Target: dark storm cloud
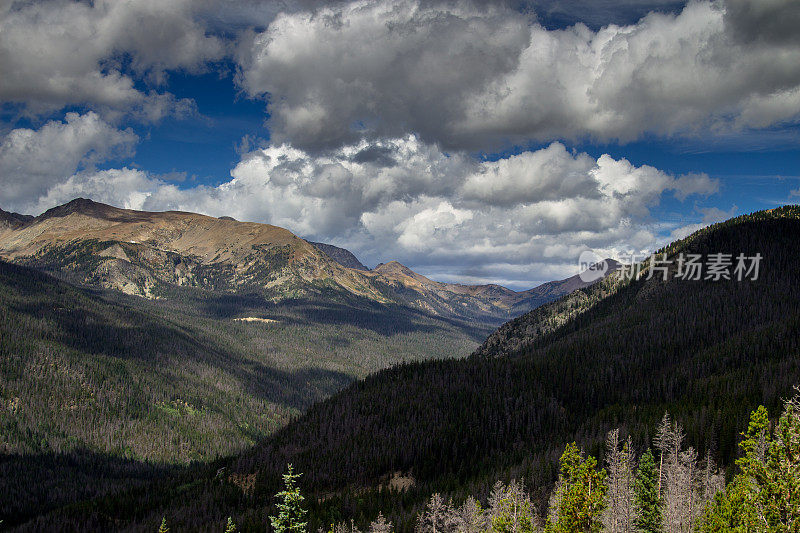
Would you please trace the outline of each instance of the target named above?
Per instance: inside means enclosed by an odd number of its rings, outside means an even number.
[[[760,42],[778,44],[800,44],[800,2],[793,0],[726,0],[726,23],[734,38],[745,43]]]
[[[387,147],[373,146],[360,151],[352,157],[352,160],[357,163],[371,163],[381,167],[394,167],[397,163],[394,157],[394,151]]]

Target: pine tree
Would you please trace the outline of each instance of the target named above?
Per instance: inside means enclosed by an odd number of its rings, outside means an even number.
[[[741,471],[726,488],[724,493],[720,494],[709,504],[700,520],[698,531],[704,533],[719,531],[745,532],[769,530],[767,520],[757,499],[758,488],[756,480],[766,475],[768,455],[771,443],[769,415],[765,407],[759,406],[751,415],[747,431],[743,433],[743,439],[739,445],[745,455],[736,461]]]
[[[168,533],[169,531],[165,517],[162,517],[162,521],[159,528],[158,533]]]
[[[297,479],[302,475],[293,473],[292,464],[288,464],[288,473],[282,476],[284,481],[285,489],[275,495],[280,501],[277,506],[279,512],[277,517],[270,516],[271,524],[276,533],[297,533],[306,531],[307,522],[303,521],[307,511],[301,506],[304,499],[297,484]]]
[[[635,525],[638,530],[644,533],[661,533],[661,503],[658,490],[658,470],[652,452],[648,449],[640,458],[635,484],[635,503],[637,516]]]
[[[796,397],[784,403],[784,410],[770,438],[768,430],[768,416],[765,408],[761,407],[753,414],[746,438],[742,443],[742,447],[746,454],[739,464],[742,468],[742,473],[751,481],[753,492],[753,504],[759,521],[769,525],[770,530],[781,531],[800,531],[800,397]]]
[[[560,471],[556,497],[557,507],[552,509],[546,525],[546,531],[556,533],[598,532],[602,529],[601,516],[605,507],[606,481],[606,474],[604,470],[597,470],[597,460],[590,455],[584,459],[575,442],[567,445],[560,459]]]
[[[226,526],[225,533],[235,533],[237,532],[237,528],[231,517],[229,516],[227,520],[227,524]]]
[[[530,498],[522,483],[512,480],[507,487],[500,482],[496,483],[490,496],[489,503],[489,524],[492,531],[500,533],[529,533],[535,530],[537,519]]]
[[[764,523],[759,521],[752,500],[752,487],[749,480],[745,476],[737,475],[723,493],[718,493],[708,505],[700,518],[696,529],[696,533],[714,533],[722,531],[733,533],[749,533],[763,530]]]
[[[748,428],[740,445],[745,456],[736,461],[741,471],[727,487],[724,493],[718,494],[706,510],[698,530],[704,533],[713,531],[758,532],[792,532],[800,530],[800,395],[784,403],[784,410],[774,430],[770,433],[770,423],[767,411],[762,405],[752,413]]]

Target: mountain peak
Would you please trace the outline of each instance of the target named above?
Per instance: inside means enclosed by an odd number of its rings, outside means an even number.
[[[46,211],[37,218],[42,219],[62,217],[75,213],[101,218],[105,218],[111,215],[124,212],[125,210],[101,203],[85,198],[77,198],[64,204],[52,208]]]
[[[395,271],[399,270],[401,271],[408,272],[412,271],[409,268],[395,260],[392,260],[385,263],[381,263],[375,267],[375,271]]]
[[[392,277],[400,276],[413,279],[420,283],[427,284],[432,284],[436,283],[395,260],[393,260],[386,263],[382,263],[376,266],[374,270],[375,271],[385,276]]]
[[[608,258],[604,259],[604,262],[609,265],[609,270],[614,270],[618,269],[621,265],[621,263],[611,258]]]

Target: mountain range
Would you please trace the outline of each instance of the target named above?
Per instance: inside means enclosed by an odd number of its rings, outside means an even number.
[[[466,285],[435,282],[394,261],[368,269],[348,250],[323,243],[305,241],[285,229],[265,224],[240,222],[228,217],[217,218],[185,212],[145,212],[121,209],[84,199],[77,199],[34,217],[0,211],[0,258],[62,275],[75,282],[150,298],[165,298],[182,286],[217,292],[260,295],[272,301],[311,299],[346,302],[354,297],[381,303],[408,306],[439,316],[473,319],[493,323],[513,317],[574,290],[589,285],[576,276],[518,292],[496,285]]]
[[[414,530],[414,516],[434,492],[461,502],[470,493],[485,502],[496,480],[523,479],[541,512],[557,476],[557,461],[566,443],[576,441],[585,452],[601,458],[607,431],[618,427],[638,452],[651,446],[658,422],[666,411],[684,428],[688,444],[731,471],[737,456],[737,442],[751,410],[762,403],[774,413],[800,380],[800,206],[789,206],[742,216],[698,231],[655,252],[671,259],[668,279],[649,275],[646,262],[633,279],[620,274],[612,262],[611,274],[591,285],[575,277],[520,293],[492,285],[440,284],[392,261],[367,270],[343,266],[353,254],[305,241],[280,228],[184,213],[139,213],[79,200],[34,218],[4,213],[0,244],[4,258],[17,264],[0,262],[0,385],[0,421],[4,450],[0,458],[0,491],[14,496],[3,501],[0,519],[22,531],[37,531],[57,522],[67,529],[148,531],[165,516],[176,530],[218,530],[231,515],[243,531],[263,530],[288,462],[300,472],[312,529],[351,519],[363,528],[381,512],[402,532]],[[756,279],[677,279],[677,257],[691,253],[707,258],[719,253],[763,257]],[[473,318],[489,321],[534,296],[553,299],[494,328]],[[471,311],[455,313],[452,303],[470,301]]]
[[[179,212],[152,213],[121,209],[80,198],[34,217],[0,210],[0,492],[15,495],[0,504],[0,520],[14,525],[76,500],[94,498],[177,471],[194,462],[207,462],[242,452],[279,429],[317,402],[377,371],[404,362],[467,356],[501,321],[583,284],[577,276],[518,293],[496,285],[473,286],[435,282],[393,261],[368,270],[346,249],[306,241],[279,227]],[[49,483],[28,483],[32,473]]]

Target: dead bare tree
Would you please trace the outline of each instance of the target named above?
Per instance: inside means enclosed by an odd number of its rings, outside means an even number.
[[[355,525],[354,521],[351,519],[349,523],[345,522],[341,522],[335,525],[334,529],[334,533],[362,533]]]
[[[431,496],[424,511],[418,515],[415,533],[448,533],[454,530],[455,514],[451,502],[445,501],[441,494],[436,493]]]
[[[376,519],[376,520],[371,523],[369,529],[369,533],[393,533],[393,527],[392,523],[387,521],[384,517],[380,511]]]
[[[488,522],[486,516],[477,500],[471,496],[455,511],[454,518],[454,531],[457,533],[481,533],[488,530]]]
[[[601,519],[605,530],[611,533],[629,533],[635,531],[636,512],[634,503],[635,457],[632,448],[632,443],[629,436],[624,444],[620,445],[619,430],[615,429],[608,433],[606,445],[607,449],[606,462],[608,473],[608,487],[606,495],[606,508]]]
[[[724,489],[724,480],[708,452],[702,470],[698,464],[698,454],[694,448],[682,449],[685,436],[679,424],[672,423],[670,429],[664,434],[660,442],[668,443],[669,447],[662,451],[664,460],[663,467],[664,476],[663,485],[663,506],[662,513],[664,533],[687,533],[693,530],[699,517],[708,501],[720,490]]]
[[[700,506],[703,507],[720,491],[724,490],[725,486],[725,478],[719,471],[709,451],[706,455],[702,476],[702,485]]]
[[[656,431],[656,435],[654,440],[654,444],[659,451],[659,462],[658,491],[659,495],[663,497],[663,489],[665,473],[665,462],[669,462],[670,451],[673,447],[672,439],[674,438],[673,427],[669,414],[666,411]]]

